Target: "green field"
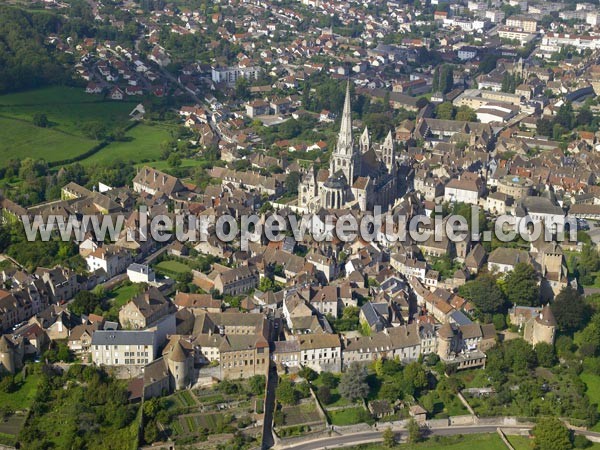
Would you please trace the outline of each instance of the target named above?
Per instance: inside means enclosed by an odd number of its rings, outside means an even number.
[[[71,158],[92,148],[98,142],[85,136],[83,127],[90,122],[101,122],[108,130],[129,125],[129,113],[137,102],[123,102],[105,101],[101,96],[85,94],[83,88],[69,87],[50,87],[0,96],[0,159],[13,157],[22,159],[26,157],[43,158],[49,161],[53,161]],[[33,125],[33,116],[38,113],[45,114],[51,125],[45,129]]]
[[[88,150],[95,145],[97,141],[80,136],[65,133],[55,129],[49,129],[36,127],[31,122],[7,118],[0,115],[0,161],[5,162],[12,158],[21,159],[28,157],[39,159],[43,158],[47,161],[56,161],[74,157]]]
[[[83,88],[67,87],[51,87],[0,96],[0,162],[13,158],[22,159],[26,157],[41,158],[51,162],[72,158],[89,150],[100,142],[87,136],[84,129],[90,123],[101,123],[109,133],[113,130],[131,125],[129,114],[139,101],[116,101],[104,100],[101,96],[86,94]],[[158,162],[151,164],[158,169],[168,168],[167,161],[157,161],[161,154],[161,143],[171,139],[175,125],[164,123],[141,123],[125,133],[125,140],[111,143],[93,155],[80,162],[87,165],[111,163],[118,159],[137,163]],[[33,126],[33,116],[39,113],[46,115],[50,124],[47,128]],[[181,167],[193,167],[202,163],[192,159],[184,159]]]
[[[170,139],[171,135],[172,126],[166,125],[156,125],[140,124],[126,133],[127,141],[117,142],[113,142],[92,156],[82,161],[84,165],[89,164],[108,163],[112,162],[116,159],[120,159],[124,161],[130,160],[136,162],[155,161],[160,157],[161,151],[161,143]],[[159,165],[162,161],[156,165],[157,169],[163,168]],[[166,160],[163,167],[167,167]]]
[[[50,129],[56,129],[81,136],[81,125],[86,122],[101,121],[110,127],[127,125],[129,118],[129,114],[138,102],[124,102],[104,100],[101,96],[86,94],[83,88],[69,87],[51,87],[0,96],[0,115],[8,116],[25,120],[31,123],[33,116],[37,113],[46,114],[51,125]]]

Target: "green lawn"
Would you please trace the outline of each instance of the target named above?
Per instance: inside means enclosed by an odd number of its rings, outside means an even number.
[[[514,448],[516,450],[529,450],[532,448],[531,445],[532,442],[530,438],[526,437],[527,436],[506,435],[507,438],[510,443]]]
[[[581,379],[585,384],[587,389],[586,393],[591,403],[595,403],[600,405],[600,375],[591,374],[586,372],[580,374]],[[600,431],[600,422],[591,428],[594,431]]]
[[[364,408],[360,407],[352,407],[340,410],[330,411],[326,412],[329,416],[332,424],[340,426],[357,424],[364,421]]]
[[[321,403],[324,408],[330,408],[334,407],[351,405],[352,403],[340,395],[337,387],[330,390],[331,398],[330,403],[326,404],[320,399]],[[312,382],[315,388],[315,392],[318,397],[318,389],[323,385],[320,378],[318,378]],[[341,375],[334,375],[338,382],[341,378]]]
[[[124,305],[131,299],[139,293],[141,292],[141,285],[136,283],[130,284],[124,284],[110,292],[109,296],[112,298],[112,302],[113,306],[120,307]]]
[[[506,447],[498,435],[494,433],[492,434],[480,434],[433,438],[421,443],[411,445],[406,444],[396,447],[402,450],[470,450],[477,448],[488,450],[506,450]],[[350,450],[380,450],[383,448],[381,444],[366,444],[347,448]]]
[[[0,405],[7,407],[13,411],[20,410],[25,410],[30,407],[35,397],[40,379],[40,375],[36,373],[30,373],[23,381],[23,377],[20,373],[15,376],[15,381],[19,387],[18,391],[11,393],[6,393],[0,392]]]
[[[120,159],[124,161],[145,162],[158,160],[161,153],[161,142],[171,139],[171,134],[172,126],[163,124],[156,124],[152,125],[142,123],[133,128],[126,133],[127,141],[117,142],[113,142],[90,157],[82,161],[82,165],[112,162],[116,159]],[[161,162],[155,163],[157,169],[161,169]],[[167,167],[165,160],[164,166]]]
[[[0,165],[12,158],[22,159],[26,157],[30,157],[38,159],[42,158],[48,161],[57,161],[76,156],[88,150],[98,142],[81,136],[68,134],[52,128],[48,129],[36,127],[32,123],[0,116]]]
[[[142,285],[137,283],[133,283],[131,284],[124,284],[114,289],[107,294],[109,301],[110,308],[102,315],[109,320],[118,320],[119,311],[121,307],[142,291]]]
[[[172,260],[168,260],[158,263],[154,268],[159,272],[168,276],[172,275],[176,275],[185,273],[189,273],[191,270],[189,266],[180,262]]]

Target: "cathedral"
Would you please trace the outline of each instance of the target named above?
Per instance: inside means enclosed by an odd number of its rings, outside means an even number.
[[[352,136],[352,125],[350,91],[348,82],[341,122],[341,126],[336,146],[331,156],[329,170],[323,169],[316,173],[312,170],[302,178],[298,191],[298,206],[310,212],[315,212],[322,208],[331,209],[355,208],[361,211],[373,211],[375,206],[380,206],[384,211],[395,202],[398,192],[398,164],[396,160],[395,146],[391,130],[382,144],[372,144],[366,126],[357,144]]]

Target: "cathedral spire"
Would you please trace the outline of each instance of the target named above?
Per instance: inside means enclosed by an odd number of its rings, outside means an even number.
[[[352,122],[351,111],[350,88],[350,81],[348,80],[342,117],[341,122],[341,126],[339,135],[338,140],[338,152],[342,152],[348,154],[352,153]]]

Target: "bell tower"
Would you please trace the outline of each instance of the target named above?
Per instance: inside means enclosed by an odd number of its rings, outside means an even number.
[[[348,80],[346,91],[345,101],[342,116],[340,130],[337,143],[331,158],[330,167],[330,176],[334,176],[337,171],[342,171],[346,178],[347,183],[352,185],[355,176],[359,175],[359,155],[356,151],[352,134],[351,100],[350,99],[350,85]]]

